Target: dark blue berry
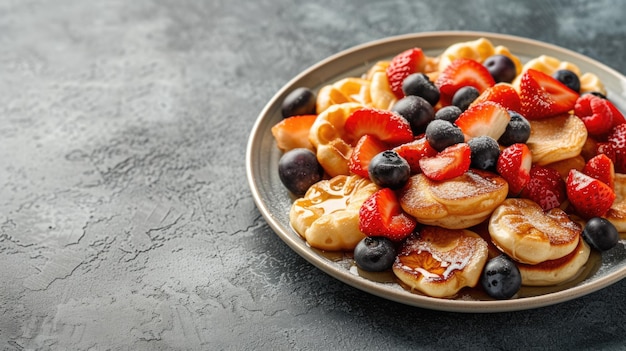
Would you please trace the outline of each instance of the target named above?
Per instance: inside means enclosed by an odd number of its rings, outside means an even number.
[[[283,184],[289,191],[298,196],[304,195],[310,186],[321,180],[324,172],[323,168],[318,161],[316,155],[310,150],[303,148],[297,148],[288,151],[283,154],[279,160],[278,167],[279,178]]]
[[[424,99],[418,96],[410,95],[401,99],[393,106],[392,111],[399,114],[409,122],[414,135],[417,135],[423,133],[428,123],[434,119],[435,112],[432,106]]]
[[[358,267],[366,271],[379,272],[390,269],[394,262],[396,255],[396,251],[394,246],[390,239],[383,237],[366,237],[357,244],[354,250],[354,258]]]
[[[449,105],[441,108],[435,114],[435,119],[440,119],[445,120],[449,122],[454,123],[458,118],[463,111],[458,107],[453,105]]]
[[[575,92],[579,93],[581,85],[579,77],[573,72],[565,69],[561,69],[554,72],[552,75],[555,79],[559,81]]]
[[[465,86],[456,91],[452,99],[452,105],[459,107],[464,112],[470,105],[480,94],[480,93],[475,87],[471,86]]]
[[[526,143],[530,135],[530,124],[527,119],[520,114],[514,111],[509,110],[510,120],[506,127],[505,131],[500,137],[498,141],[501,145],[505,146],[509,146],[518,143]]]
[[[600,251],[606,251],[616,246],[619,240],[619,234],[615,226],[611,222],[604,218],[598,217],[594,217],[587,222],[583,230],[582,235],[585,241],[592,247]]]
[[[460,128],[448,121],[440,119],[434,119],[427,127],[425,131],[425,136],[430,145],[437,151],[441,151],[447,147],[459,143],[464,142],[465,136]]]
[[[480,281],[482,287],[488,295],[496,299],[508,299],[514,296],[520,289],[522,281],[519,269],[511,259],[504,255],[500,255],[489,260],[483,269]]]
[[[316,94],[311,90],[305,87],[301,87],[295,89],[286,96],[281,105],[281,112],[284,119],[291,116],[299,115],[316,114]]]
[[[440,92],[436,85],[431,81],[428,76],[422,73],[415,73],[410,75],[404,80],[402,85],[402,89],[405,95],[408,96],[412,95],[421,97],[425,99],[431,106],[435,106],[438,102],[440,98]]]
[[[498,142],[494,139],[488,136],[481,136],[470,139],[468,142],[471,152],[471,167],[483,170],[487,170],[495,168],[500,152],[500,148]]]
[[[504,55],[497,54],[491,56],[486,59],[483,63],[494,79],[496,83],[503,82],[510,83],[515,77],[517,73],[515,64],[509,57]]]
[[[368,173],[370,178],[373,182],[381,187],[385,187],[393,189],[399,189],[405,184],[410,176],[410,164],[396,152],[392,150],[387,150],[378,154],[371,159],[368,168]]]

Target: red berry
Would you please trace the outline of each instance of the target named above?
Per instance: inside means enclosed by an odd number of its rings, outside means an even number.
[[[589,134],[593,136],[600,136],[608,132],[613,125],[613,114],[607,100],[592,94],[586,94],[579,97],[576,101],[574,109],[575,115],[581,119],[585,125]]]
[[[409,142],[413,140],[413,134],[409,122],[399,115],[387,110],[376,109],[372,108],[363,108],[353,112],[346,120],[344,128],[349,138],[356,141],[364,135],[372,135],[381,141],[392,145],[398,145]]]
[[[468,144],[464,143],[458,143],[446,148],[433,157],[427,157],[420,159],[419,164],[424,175],[430,179],[440,181],[450,179],[462,175],[469,169],[471,162],[471,150]]]
[[[520,143],[516,143],[503,149],[498,159],[496,166],[497,172],[509,183],[509,193],[512,195],[518,195],[530,181],[530,171],[532,164],[532,158],[531,153],[526,144]]]
[[[614,162],[615,171],[619,173],[626,173],[626,124],[621,124],[614,127],[610,132],[607,138],[608,144],[610,145],[610,149],[613,154],[613,158],[612,159]]]
[[[541,206],[544,212],[553,208],[560,207],[562,203],[566,200],[565,182],[558,171],[554,169],[537,165],[532,165],[530,172],[530,179],[528,183],[521,192],[521,197],[531,199]]]
[[[369,177],[368,172],[368,167],[372,158],[378,154],[388,149],[387,145],[372,136],[368,134],[361,137],[354,148],[351,154],[348,162],[349,170],[353,173],[362,177],[367,178]]]
[[[427,157],[431,157],[436,155],[437,151],[433,148],[432,148],[424,136],[411,142],[403,144],[394,148],[397,153],[409,163],[411,169],[411,173],[414,174],[421,172],[419,164],[420,159]]]
[[[386,70],[386,74],[389,82],[390,89],[398,99],[400,99],[405,96],[402,87],[403,81],[411,74],[423,71],[426,64],[426,57],[420,48],[413,48],[400,53],[393,58]]]
[[[506,109],[518,112],[521,110],[521,103],[519,95],[513,86],[509,84],[503,83],[499,83],[485,90],[477,99],[472,102],[472,106],[473,105],[486,101],[490,101],[495,102],[501,105]]]
[[[481,93],[496,83],[487,68],[477,61],[465,58],[461,58],[453,61],[443,70],[434,83],[439,88],[441,96],[441,100],[444,105],[449,105],[455,93],[461,88],[467,86],[471,86],[475,88]]]
[[[401,207],[394,191],[388,188],[382,188],[370,196],[362,205],[359,212],[359,228],[366,236],[381,236],[389,238],[390,240],[398,242],[404,239],[413,232],[417,224],[416,220],[404,212]]]
[[[598,154],[587,161],[582,171],[585,174],[601,181],[607,184],[610,188],[614,189],[614,181],[615,175],[614,166],[612,161],[607,155],[603,154]]]
[[[472,105],[459,116],[455,123],[463,132],[467,139],[480,136],[489,136],[497,141],[504,132],[511,118],[508,110],[501,105],[491,101],[487,101]]]
[[[579,94],[575,92],[556,79],[542,72],[533,69],[529,69],[521,76],[520,86],[521,114],[528,119],[539,119],[549,117],[568,112],[573,109]]]
[[[587,219],[594,217],[600,217],[606,214],[616,197],[615,193],[608,185],[601,181],[574,169],[572,169],[569,174],[566,183],[566,190],[569,201],[579,215]]]

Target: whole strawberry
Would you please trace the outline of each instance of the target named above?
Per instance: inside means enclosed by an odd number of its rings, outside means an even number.
[[[620,124],[614,127],[611,131],[607,139],[610,146],[610,149],[613,153],[613,157],[615,172],[622,173],[626,173],[626,123],[624,124]]]
[[[386,70],[386,74],[389,82],[390,89],[398,99],[404,98],[404,93],[402,89],[402,85],[405,79],[410,75],[414,73],[423,71],[426,64],[426,57],[421,48],[413,48],[400,53],[393,58]]]

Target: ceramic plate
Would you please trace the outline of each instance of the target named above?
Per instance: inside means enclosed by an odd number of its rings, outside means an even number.
[[[391,275],[360,275],[349,257],[339,254],[327,254],[311,248],[290,226],[288,216],[292,198],[280,182],[277,171],[278,161],[281,155],[270,132],[271,127],[282,119],[280,109],[282,100],[292,89],[303,86],[316,90],[343,77],[356,77],[361,75],[378,60],[387,60],[410,47],[421,47],[429,56],[435,56],[452,44],[484,37],[488,39],[495,45],[504,45],[524,61],[544,54],[574,63],[584,72],[594,72],[606,86],[609,97],[622,111],[626,111],[626,78],[614,70],[578,53],[552,45],[524,38],[490,33],[474,32],[430,32],[393,37],[357,46],[334,55],[316,64],[295,77],[276,94],[261,112],[251,132],[247,147],[246,161],[248,182],[257,206],[269,225],[288,246],[312,264],[333,277],[347,284],[380,297],[409,305],[438,310],[462,312],[495,312],[530,309],[550,305],[569,300],[591,293],[618,281],[626,276],[626,251],[623,240],[613,249],[601,255],[597,253],[591,259],[578,279],[559,286],[546,288],[523,288],[518,298],[507,300],[492,300],[479,294],[463,293],[454,299],[433,298],[408,291],[397,284]]]

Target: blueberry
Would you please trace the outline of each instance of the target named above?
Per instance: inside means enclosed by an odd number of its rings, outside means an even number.
[[[471,152],[471,167],[483,170],[486,170],[495,168],[500,152],[500,148],[498,142],[494,139],[488,136],[481,136],[470,139],[468,142]]]
[[[393,106],[392,111],[399,114],[409,122],[414,135],[417,135],[423,133],[428,123],[434,119],[434,115],[435,113],[433,107],[424,99],[418,96],[410,95],[401,99]]]
[[[459,107],[464,112],[470,105],[480,94],[480,93],[475,87],[471,86],[465,86],[456,91],[452,99],[452,105]]]
[[[486,59],[483,63],[494,79],[496,83],[503,82],[510,83],[515,77],[517,73],[515,63],[509,57],[504,55],[497,54],[491,56]]]
[[[482,287],[488,295],[496,299],[508,299],[514,296],[520,289],[522,281],[520,270],[511,259],[504,255],[500,255],[489,260],[483,269],[480,281]]]
[[[422,73],[415,73],[406,77],[402,84],[402,89],[406,97],[412,95],[421,97],[425,99],[431,106],[435,106],[438,102],[440,98],[440,92],[436,85],[431,81],[428,76]]]
[[[316,94],[311,90],[304,87],[300,87],[295,89],[286,96],[281,105],[281,112],[284,119],[291,116],[299,115],[316,114]]]
[[[458,107],[453,105],[449,105],[441,108],[435,114],[435,119],[439,119],[446,120],[452,123],[454,123],[458,118],[463,111]]]
[[[565,69],[561,69],[554,72],[551,77],[553,77],[565,85],[572,90],[578,93],[580,92],[581,85],[579,77],[573,72],[569,70]]]
[[[520,114],[514,111],[509,110],[510,120],[504,132],[500,137],[498,141],[504,146],[509,146],[516,143],[526,143],[530,135],[530,124],[527,119]]]
[[[394,263],[396,255],[396,251],[394,246],[390,239],[383,237],[366,237],[357,244],[354,250],[354,258],[358,267],[366,271],[377,272],[388,270]]]
[[[585,241],[592,247],[600,251],[606,251],[616,246],[619,240],[619,234],[615,226],[611,222],[604,218],[599,217],[595,217],[588,220],[583,230],[582,235]]]
[[[298,196],[304,195],[310,186],[321,180],[324,172],[323,168],[318,161],[316,155],[310,150],[303,148],[297,148],[285,152],[281,157],[278,164],[278,171],[280,180],[289,191]]]
[[[426,127],[425,136],[430,145],[437,151],[441,151],[447,147],[464,141],[465,137],[460,128],[448,121],[440,119],[435,119]]]
[[[378,154],[371,159],[368,168],[368,173],[370,178],[373,182],[381,187],[385,187],[393,189],[399,189],[405,184],[410,176],[410,164],[396,152],[392,150],[387,150]]]

